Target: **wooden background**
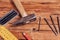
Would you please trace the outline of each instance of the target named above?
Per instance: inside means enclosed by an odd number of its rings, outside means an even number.
[[[20,26],[13,26],[12,28],[12,23],[14,23],[14,22],[19,20],[20,18],[21,17],[17,16],[13,19],[10,21],[5,25],[7,29],[11,31],[18,39],[26,39],[22,36],[21,32],[25,32],[28,33],[31,38],[31,39],[36,40],[59,40],[60,39],[60,35],[59,33],[56,37],[54,34],[48,26],[43,19],[44,17],[47,18],[47,19],[49,22],[52,27],[52,24],[50,19],[49,16],[53,14],[60,14],[60,0],[21,0],[21,2],[23,5],[27,13],[27,14],[31,14],[34,13],[36,15],[37,19],[36,21],[29,24],[24,25]],[[10,11],[10,10],[15,9],[16,9],[13,3],[12,4],[12,0],[0,0],[0,19],[2,17]],[[43,18],[41,20],[41,27],[40,30],[42,31],[36,32],[32,31],[33,28],[36,28],[37,30],[38,26],[38,17],[39,17]],[[57,23],[56,16],[53,16],[55,24],[56,24],[57,30],[58,28]]]

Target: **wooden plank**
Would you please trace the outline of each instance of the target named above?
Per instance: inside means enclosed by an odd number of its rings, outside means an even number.
[[[9,22],[8,24],[6,24],[7,29],[9,29],[14,35],[17,36],[18,39],[26,39],[22,36],[21,32],[25,32],[27,33],[30,34],[29,36],[34,37],[34,38],[31,38],[35,40],[59,40],[60,39],[60,35],[58,34],[58,36],[55,36],[49,27],[48,27],[48,25],[46,25],[45,21],[43,19],[44,17],[47,18],[47,20],[48,20],[51,26],[52,23],[51,23],[51,21],[49,17],[50,15],[52,15],[52,14],[60,14],[60,0],[21,0],[22,3],[24,7],[28,14],[35,13],[36,16],[37,18],[37,20],[36,21],[29,24],[23,25],[23,26],[14,26],[14,27],[12,27],[12,23],[13,23],[21,18],[18,16]],[[16,9],[12,2],[11,2],[11,0],[0,0],[0,17],[3,17],[5,14],[7,14],[10,10],[15,8]],[[35,28],[37,29],[38,26],[38,18],[40,16],[42,17],[42,21],[41,21],[41,28],[40,27],[41,31],[40,32],[32,32],[32,34],[30,33],[30,29]],[[57,24],[56,20],[57,21],[55,16],[53,17],[54,19],[55,24]],[[24,28],[24,30],[19,30]],[[56,25],[56,27],[59,27]],[[30,36],[33,35],[33,36]],[[28,29],[26,30],[26,29]],[[58,28],[57,28],[58,29]],[[15,29],[15,30],[14,30]],[[25,31],[26,30],[26,31]],[[27,31],[28,30],[28,31]]]
[[[49,2],[53,3],[60,2],[60,0],[20,0],[23,2],[41,2],[39,3],[45,2]],[[6,0],[2,0],[0,1],[10,2],[12,0],[8,0],[4,1]]]

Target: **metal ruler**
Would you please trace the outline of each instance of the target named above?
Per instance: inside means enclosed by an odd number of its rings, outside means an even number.
[[[0,19],[0,24],[3,25],[7,23],[8,22],[17,15],[19,14],[14,10],[11,10],[10,12],[5,15],[1,18]]]

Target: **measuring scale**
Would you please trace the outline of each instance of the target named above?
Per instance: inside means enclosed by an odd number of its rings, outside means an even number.
[[[18,40],[9,30],[4,27],[5,26],[0,25],[0,36],[4,38],[4,40]]]

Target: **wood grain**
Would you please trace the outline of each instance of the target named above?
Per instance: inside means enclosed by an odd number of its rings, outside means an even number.
[[[60,0],[21,0],[21,2],[38,2],[43,3],[41,2],[45,3],[43,2],[47,3],[45,2],[54,3],[60,2]],[[10,0],[6,0],[5,2],[10,2]],[[3,1],[5,0],[0,0]]]
[[[46,18],[49,22],[51,26],[53,27],[49,16],[53,14],[60,14],[60,0],[21,0],[21,3],[23,4],[23,6],[25,9],[28,15],[34,13],[36,15],[37,19],[36,21],[29,24],[27,24],[22,26],[12,26],[12,23],[14,23],[15,21],[18,21],[21,18],[18,16],[15,17],[15,18],[8,22],[8,23],[5,25],[7,29],[10,30],[18,39],[26,39],[22,36],[21,32],[25,32],[28,33],[31,38],[34,40],[59,40],[60,39],[60,34],[57,35],[56,37],[53,32],[51,30],[43,19],[43,18]],[[0,0],[0,18],[7,14],[11,9],[16,9],[16,7],[14,6],[14,4],[11,2],[11,0]],[[40,28],[41,31],[40,32],[35,32],[33,31],[33,32],[31,31],[32,28],[36,28],[36,31],[38,27],[38,17],[40,16],[40,17],[42,17],[42,19],[41,19],[42,21],[41,21],[41,28]],[[58,26],[57,26],[57,20],[56,20],[56,16],[53,16],[54,21],[58,30]],[[32,33],[31,32],[32,32]]]

